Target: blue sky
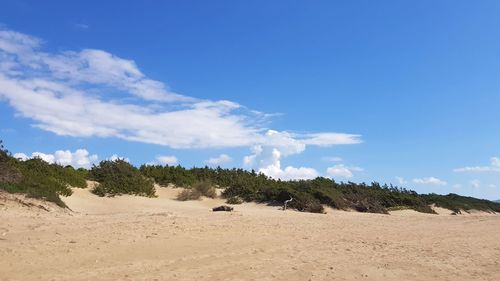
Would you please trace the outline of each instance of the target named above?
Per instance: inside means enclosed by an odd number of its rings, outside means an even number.
[[[4,1],[0,13],[0,137],[11,151],[21,157],[41,156],[50,161],[85,167],[115,155],[128,158],[134,164],[146,163],[179,164],[186,166],[217,165],[259,170],[272,176],[286,179],[325,176],[341,181],[394,183],[421,192],[456,193],[490,199],[500,199],[500,16],[500,3],[496,1],[151,1],[122,4],[117,1]]]

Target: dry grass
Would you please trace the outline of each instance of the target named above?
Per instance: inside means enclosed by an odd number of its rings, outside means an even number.
[[[202,181],[195,183],[190,189],[186,189],[180,192],[177,197],[177,200],[181,201],[198,200],[203,196],[210,198],[216,198],[217,196],[216,189],[212,186],[210,182],[206,181]]]
[[[192,189],[184,189],[184,190],[180,192],[177,196],[177,200],[182,201],[198,200],[200,199],[202,195],[198,190]]]

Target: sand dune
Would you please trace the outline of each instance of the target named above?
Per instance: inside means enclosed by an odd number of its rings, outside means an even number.
[[[46,202],[43,209],[36,204],[21,204],[4,194],[0,203],[0,280],[500,280],[500,215],[473,214],[464,216],[451,216],[447,210],[439,210],[442,215],[421,214],[411,211],[397,211],[389,215],[367,214],[329,210],[326,215],[283,211],[277,208],[251,203],[235,206],[235,213],[214,213],[208,210],[224,201],[217,199],[205,199],[200,201],[180,202],[173,200],[179,189],[158,188],[158,199],[127,196],[112,198],[98,198],[85,189],[75,189],[73,196],[64,199],[72,211],[62,211]]]

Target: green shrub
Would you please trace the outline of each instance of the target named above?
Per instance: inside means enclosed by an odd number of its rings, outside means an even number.
[[[460,214],[462,209],[464,211],[474,210],[478,210],[488,212],[500,212],[500,204],[487,200],[479,199],[471,197],[463,196],[451,193],[447,195],[439,195],[435,194],[421,195],[426,200],[427,204],[434,204],[438,207],[446,208],[451,210],[456,213]]]
[[[138,169],[133,166],[129,163],[121,159],[113,161],[101,161],[99,165],[92,168],[90,172],[90,178],[100,183],[91,191],[95,194],[101,196],[113,196],[126,194],[151,197],[155,197],[155,189],[153,183],[153,181],[143,176]]]
[[[324,208],[319,201],[311,195],[307,193],[303,192],[299,192],[301,193],[296,193],[290,196],[294,199],[293,200],[287,207],[295,209],[302,212],[320,213],[324,213]]]
[[[76,184],[80,185],[85,183],[85,179],[81,178],[76,174],[72,174],[60,165],[50,164],[38,158],[21,161],[15,159],[5,152],[2,152],[0,158],[0,188],[11,193],[23,193],[32,198],[37,198],[53,202],[62,207],[67,207],[59,196],[68,196],[72,194],[70,185]]]
[[[342,193],[336,189],[332,188],[322,188],[313,192],[314,197],[318,199],[322,205],[323,204],[324,204],[337,209],[345,209],[349,206],[348,205]]]
[[[87,173],[80,170],[81,169],[76,170],[71,166],[67,166],[65,167],[60,167],[56,169],[57,177],[59,178],[68,184],[73,187],[82,188],[86,188],[87,186],[86,180],[87,176]]]
[[[258,197],[256,191],[251,188],[248,186],[241,183],[234,183],[225,189],[222,193],[223,198],[239,197],[248,202],[251,201],[257,200]]]

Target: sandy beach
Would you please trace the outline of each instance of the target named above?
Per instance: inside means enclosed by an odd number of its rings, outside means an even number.
[[[88,189],[74,189],[74,195],[63,199],[72,211],[63,211],[49,204],[30,199],[15,201],[17,197],[3,193],[0,202],[0,280],[500,280],[500,216],[482,213],[453,216],[441,208],[440,215],[422,214],[407,210],[394,212],[389,215],[371,214],[331,210],[326,214],[301,213],[290,210],[284,212],[275,207],[249,203],[236,205],[233,213],[213,213],[210,208],[225,203],[220,199],[204,199],[199,201],[181,202],[173,200],[180,189],[158,188],[156,198],[125,196],[110,198],[100,198],[90,193]]]

